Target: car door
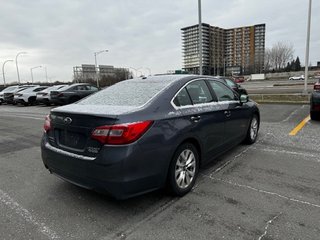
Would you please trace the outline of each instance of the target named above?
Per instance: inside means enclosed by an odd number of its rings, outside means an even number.
[[[200,140],[203,147],[203,160],[209,160],[214,157],[217,152],[219,152],[221,147],[224,143],[224,121],[225,117],[222,111],[220,111],[217,101],[211,93],[205,80],[195,80],[186,85],[177,95],[173,102],[178,108],[180,110],[186,121],[190,122],[190,132]]]
[[[244,138],[247,131],[248,122],[250,118],[250,113],[249,108],[247,104],[241,104],[239,99],[239,95],[232,90],[232,89],[221,82],[220,81],[210,80],[209,83],[217,98],[222,111],[223,111],[225,119],[225,137],[224,142],[225,140],[226,145],[231,146],[238,143]]]

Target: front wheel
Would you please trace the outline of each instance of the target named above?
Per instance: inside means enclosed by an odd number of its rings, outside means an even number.
[[[248,144],[253,144],[256,140],[258,135],[259,127],[259,119],[257,115],[255,114],[254,114],[251,120],[250,125],[248,129],[246,137],[244,142]]]
[[[168,179],[168,186],[172,193],[176,196],[183,196],[191,190],[195,183],[198,172],[199,164],[199,155],[197,150],[193,144],[189,143],[185,143],[180,145],[176,151],[172,160],[169,168]]]

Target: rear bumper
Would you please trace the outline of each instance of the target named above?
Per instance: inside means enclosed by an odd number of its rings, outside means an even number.
[[[36,100],[37,103],[42,104],[48,104],[50,102],[48,98],[39,97],[41,98],[37,97]]]
[[[320,92],[314,92],[311,97],[310,106],[311,104],[310,108],[310,111],[315,112],[320,112]]]
[[[51,98],[50,101],[50,103],[55,104],[66,104],[67,102],[68,101],[64,98]]]
[[[134,144],[117,147],[103,146],[96,158],[83,156],[63,151],[50,145],[46,138],[46,134],[44,134],[41,145],[42,153],[42,159],[45,166],[49,171],[67,181],[84,188],[89,189],[108,194],[118,199],[125,199],[160,188],[164,185],[166,176],[166,170],[161,168],[160,164],[154,163],[155,159],[145,158],[136,143]]]

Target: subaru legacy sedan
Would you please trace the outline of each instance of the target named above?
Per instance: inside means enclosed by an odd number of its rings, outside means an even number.
[[[109,194],[118,199],[123,199],[166,187],[175,195],[182,196],[190,191],[195,183],[200,166],[213,159],[240,143],[245,142],[251,144],[256,141],[259,129],[260,115],[257,105],[245,95],[240,96],[221,80],[214,77],[189,75],[164,75],[125,80],[73,104],[56,108],[46,117],[44,125],[44,133],[41,143],[43,163],[50,172],[73,184],[89,189]]]

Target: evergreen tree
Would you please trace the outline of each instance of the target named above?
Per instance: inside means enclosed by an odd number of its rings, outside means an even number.
[[[286,68],[285,67],[286,72],[289,72],[291,69],[291,64],[292,63],[288,62]]]
[[[295,63],[295,70],[297,71],[301,71],[301,65],[299,57],[297,56]]]
[[[290,71],[296,71],[295,67],[296,65],[295,64],[295,60],[292,60],[291,65]]]

